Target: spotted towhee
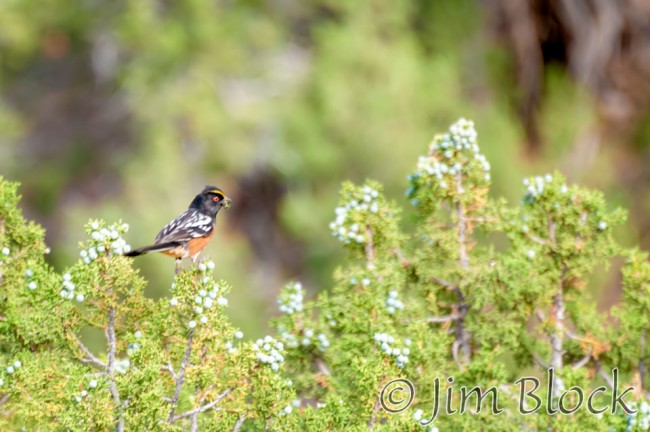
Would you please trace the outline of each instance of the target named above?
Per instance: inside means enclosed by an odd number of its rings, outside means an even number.
[[[202,192],[195,197],[187,210],[182,213],[162,229],[156,237],[153,245],[143,247],[127,252],[125,256],[133,257],[152,252],[159,252],[174,257],[177,261],[177,265],[183,258],[191,258],[194,263],[198,256],[207,245],[213,236],[217,213],[223,208],[230,208],[231,201],[220,188],[212,186],[206,186]]]

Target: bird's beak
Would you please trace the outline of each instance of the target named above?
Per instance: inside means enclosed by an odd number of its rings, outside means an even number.
[[[230,198],[226,197],[225,197],[223,202],[223,206],[225,209],[229,209],[230,208],[232,204],[232,200]]]

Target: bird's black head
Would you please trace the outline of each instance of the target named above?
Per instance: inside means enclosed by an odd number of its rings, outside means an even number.
[[[214,218],[221,208],[229,208],[231,204],[231,201],[220,188],[213,186],[206,186],[202,192],[196,196],[190,205],[190,207],[199,211]]]

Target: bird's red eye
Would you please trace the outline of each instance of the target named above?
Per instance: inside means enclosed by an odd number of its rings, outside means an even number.
[[[218,196],[215,196],[213,199],[214,202],[218,202],[222,199]]]

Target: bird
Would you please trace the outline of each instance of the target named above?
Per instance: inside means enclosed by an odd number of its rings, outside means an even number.
[[[194,264],[203,250],[214,236],[216,217],[221,208],[229,209],[232,202],[218,186],[206,186],[192,201],[187,209],[160,230],[155,239],[153,244],[136,249],[123,254],[128,257],[134,257],[153,252],[158,252],[176,258],[176,273],[178,273],[181,260],[189,257]]]

